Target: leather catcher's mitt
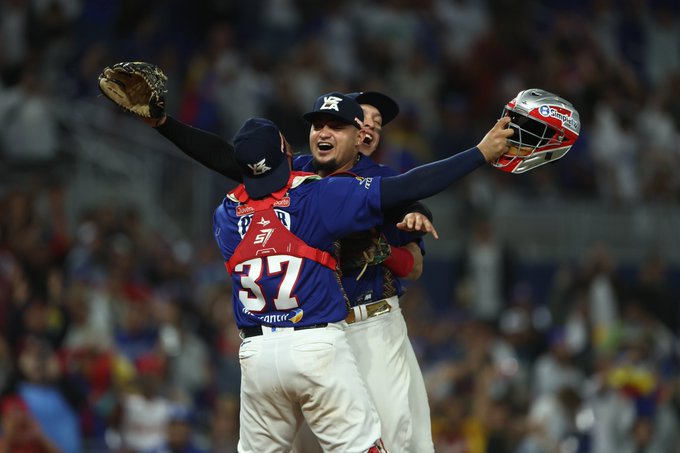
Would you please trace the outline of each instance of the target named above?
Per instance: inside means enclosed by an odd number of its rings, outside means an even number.
[[[161,118],[165,112],[165,102],[164,95],[167,91],[166,84],[167,78],[160,68],[150,63],[144,62],[121,62],[105,68],[98,78],[98,85],[102,93],[113,102],[123,108],[143,118]]]
[[[344,272],[354,269],[362,269],[356,279],[359,280],[368,266],[380,264],[386,260],[391,254],[390,246],[385,236],[380,232],[373,230],[369,230],[348,236],[340,240],[340,269]]]

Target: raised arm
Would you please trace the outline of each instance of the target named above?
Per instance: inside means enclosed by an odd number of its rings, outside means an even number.
[[[506,152],[508,148],[507,139],[513,134],[513,130],[506,128],[511,118],[503,117],[497,121],[493,128],[489,131],[477,146],[448,158],[415,168],[404,174],[381,178],[381,201],[383,209],[389,209],[400,204],[429,197],[442,191],[486,162],[492,162]]]
[[[233,157],[234,151],[233,146],[215,134],[188,125],[166,114],[156,125],[146,121],[149,125],[154,126],[157,131],[175,145],[183,153],[210,169],[234,181],[242,182],[242,175]]]
[[[165,111],[165,99],[167,77],[159,67],[151,63],[141,61],[119,62],[105,68],[98,77],[98,86],[104,96],[118,106],[135,115],[148,125],[154,128],[167,138],[189,157],[230,179],[241,182],[240,172],[233,158],[234,151],[232,146],[214,134],[184,124],[167,115]]]

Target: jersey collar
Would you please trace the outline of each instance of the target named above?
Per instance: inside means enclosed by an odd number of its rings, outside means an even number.
[[[243,184],[241,184],[226,195],[229,200],[242,203],[250,202],[250,203],[262,201],[275,201],[283,199],[289,190],[297,187],[307,181],[321,179],[321,177],[312,173],[292,171],[288,183],[284,187],[262,199],[251,199],[248,195]]]

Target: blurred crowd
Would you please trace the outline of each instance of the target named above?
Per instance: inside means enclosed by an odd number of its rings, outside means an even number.
[[[378,0],[373,2],[292,0],[186,1],[6,0],[0,3],[0,282],[0,451],[43,452],[233,452],[238,438],[239,338],[232,319],[228,278],[212,237],[176,243],[154,228],[132,206],[95,205],[69,220],[64,197],[72,153],[63,140],[68,127],[53,111],[56,104],[97,98],[96,77],[104,66],[128,59],[158,63],[169,76],[168,113],[190,124],[230,137],[248,116],[273,118],[296,148],[305,151],[308,127],[300,118],[321,92],[377,89],[398,99],[400,116],[387,127],[377,158],[401,171],[474,145],[505,103],[520,90],[534,86],[561,94],[578,108],[583,123],[581,137],[566,159],[511,181],[500,172],[489,172],[493,189],[621,204],[678,202],[680,195],[680,146],[680,7],[672,1],[643,1]],[[417,282],[409,286],[402,305],[428,386],[437,452],[674,452],[679,444],[680,376],[678,365],[679,290],[670,264],[656,254],[624,273],[606,242],[583,251],[577,263],[556,263],[544,282],[545,295],[516,272],[523,264],[482,215],[460,232],[466,244],[455,259],[452,294],[433,295]]]

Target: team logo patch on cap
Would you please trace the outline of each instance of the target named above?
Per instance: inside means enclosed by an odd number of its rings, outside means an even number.
[[[266,165],[266,159],[262,159],[262,160],[254,164],[247,164],[248,166],[251,170],[252,171],[253,175],[260,175],[272,169]]]
[[[333,92],[319,96],[316,100],[312,111],[303,115],[303,118],[311,123],[315,121],[318,116],[323,115],[334,117],[341,121],[352,125],[359,129],[363,126],[363,120],[364,116],[363,111],[360,105],[356,100],[341,93]]]
[[[325,98],[324,96],[324,101],[323,105],[318,109],[321,110],[332,110],[339,111],[339,109],[338,105],[342,100],[341,98],[334,96],[326,96]]]

